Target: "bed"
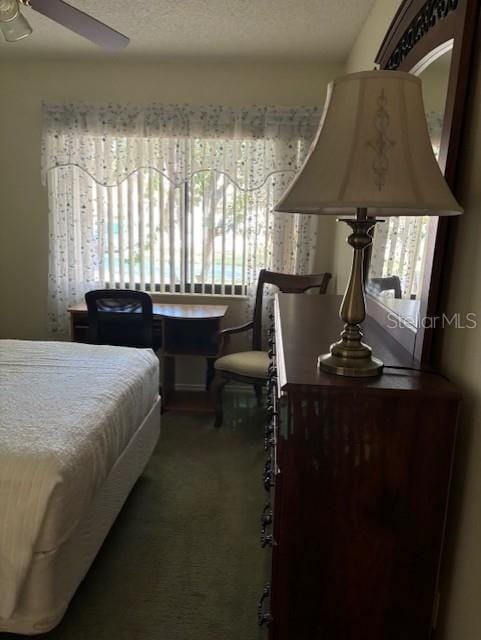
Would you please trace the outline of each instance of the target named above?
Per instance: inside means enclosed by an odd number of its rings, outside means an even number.
[[[47,632],[60,621],[78,585],[85,575],[115,518],[153,451],[160,432],[160,403],[158,393],[158,361],[152,350],[70,343],[0,340],[0,632],[31,634]]]

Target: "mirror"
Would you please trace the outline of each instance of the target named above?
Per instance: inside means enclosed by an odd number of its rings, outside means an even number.
[[[427,242],[433,223],[432,218],[426,217],[390,217],[383,223],[376,226],[371,255],[367,283],[367,291],[389,310],[396,314],[405,325],[413,331],[417,331],[420,320],[420,302],[426,259]],[[452,55],[452,39],[444,47],[440,49],[437,56],[430,55],[416,69],[411,71],[421,78],[426,118],[434,154],[439,159]]]
[[[427,122],[435,155],[450,187],[456,196],[456,172],[463,117],[469,79],[469,71],[477,22],[478,0],[450,0],[435,2],[431,0],[404,0],[399,8],[379,50],[376,61],[381,69],[407,71],[419,76],[422,81]],[[436,218],[393,217],[377,225],[372,248],[367,256],[365,265],[368,314],[410,352],[416,360],[428,365],[433,359],[433,338],[439,313],[440,293],[443,281],[443,261],[448,233],[448,225],[457,224],[452,220]]]

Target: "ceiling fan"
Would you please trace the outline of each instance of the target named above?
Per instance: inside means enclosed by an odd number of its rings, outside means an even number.
[[[15,42],[28,36],[32,33],[32,29],[20,10],[21,5],[29,7],[102,47],[111,50],[116,50],[124,48],[129,44],[129,38],[104,24],[91,16],[61,0],[0,0],[0,29],[7,42]]]

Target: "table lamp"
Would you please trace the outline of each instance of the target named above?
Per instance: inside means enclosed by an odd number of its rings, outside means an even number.
[[[453,196],[441,172],[432,149],[424,111],[420,79],[411,74],[398,71],[370,71],[349,74],[329,83],[326,102],[318,131],[302,167],[275,208],[277,212],[355,216],[340,219],[353,229],[348,241],[354,252],[349,282],[341,305],[340,318],[345,323],[340,340],[331,346],[330,353],[319,356],[318,365],[321,370],[344,376],[367,377],[380,375],[384,364],[372,355],[372,349],[362,342],[361,324],[366,316],[363,270],[363,253],[372,244],[372,232],[378,216],[440,216],[461,214],[463,210]]]

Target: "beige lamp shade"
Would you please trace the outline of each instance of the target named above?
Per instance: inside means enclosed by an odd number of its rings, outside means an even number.
[[[431,146],[423,104],[420,79],[411,74],[397,71],[374,71],[349,74],[330,83],[325,106],[318,132],[301,169],[275,208],[279,212],[315,214],[354,214],[358,208],[367,208],[369,216],[439,216],[460,214],[463,210],[452,194],[440,170]]]

